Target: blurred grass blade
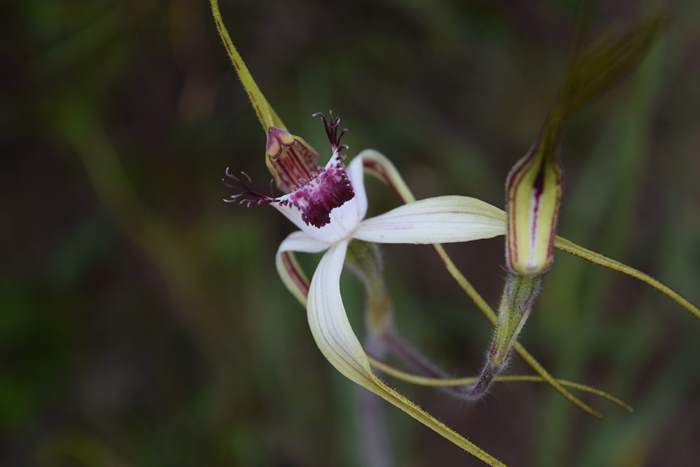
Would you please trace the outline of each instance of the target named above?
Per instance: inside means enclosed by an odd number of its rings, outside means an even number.
[[[560,100],[554,112],[554,119],[563,119],[569,116],[587,103],[605,92],[620,82],[640,64],[663,30],[667,19],[662,15],[657,15],[651,18],[641,22],[630,31],[618,37],[603,37],[599,39],[592,45],[582,51],[577,51],[572,61]]]
[[[587,249],[572,242],[564,238],[558,236],[555,242],[555,246],[562,250],[591,262],[620,272],[637,279],[643,282],[657,290],[671,299],[696,317],[700,319],[700,310],[682,296],[669,287],[650,276],[636,269],[591,250]]]
[[[600,38],[582,51],[578,37],[573,59],[569,67],[565,83],[557,101],[548,115],[530,154],[525,156],[523,160],[530,159],[535,160],[538,166],[541,162],[554,166],[562,128],[566,119],[582,107],[622,81],[625,77],[638,67],[660,35],[666,23],[665,17],[660,14],[639,24],[624,35],[613,37],[609,36]]]
[[[434,387],[442,387],[459,386],[471,384],[478,380],[478,376],[453,378],[434,378],[417,375],[402,371],[369,356],[369,360],[372,366],[386,374],[403,381],[413,384]],[[563,386],[602,397],[630,412],[633,412],[633,408],[623,400],[604,391],[596,388],[578,383],[565,380],[556,379]],[[501,375],[494,378],[495,382],[528,382],[541,383],[546,382],[542,377],[534,375]]]
[[[284,124],[269,103],[261,91],[235,46],[223,21],[219,7],[218,0],[210,0],[210,4],[214,20],[220,37],[232,63],[256,113],[262,127],[265,132],[271,127],[286,129]]]

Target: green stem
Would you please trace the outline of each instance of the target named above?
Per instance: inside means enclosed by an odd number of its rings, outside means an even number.
[[[491,349],[489,353],[489,359],[494,366],[499,367],[505,363],[517,338],[529,316],[535,299],[540,292],[541,276],[508,275],[499,309],[495,334]]]
[[[383,266],[380,252],[377,245],[357,240],[353,240],[348,247],[347,261],[351,269],[364,284],[366,291],[366,320],[370,336],[380,336],[384,334],[392,323],[393,312],[383,275]]]

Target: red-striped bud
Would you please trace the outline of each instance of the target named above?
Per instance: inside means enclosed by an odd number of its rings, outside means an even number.
[[[319,174],[322,169],[318,163],[319,157],[318,153],[299,137],[293,135],[284,129],[270,127],[267,131],[267,138],[265,155],[267,165],[279,189],[287,193],[294,191],[307,183]]]
[[[538,275],[547,271],[553,262],[553,245],[556,234],[557,221],[562,192],[562,180],[556,152],[556,146],[558,142],[558,128],[553,129],[545,125],[546,130],[526,155],[515,164],[508,176],[506,184],[507,231],[506,238],[506,265],[512,273],[522,275]]]

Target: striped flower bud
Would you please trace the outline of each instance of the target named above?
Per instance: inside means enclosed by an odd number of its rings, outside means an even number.
[[[656,16],[639,23],[625,34],[618,36],[606,36],[597,40],[590,46],[578,52],[571,63],[563,90],[543,127],[539,138],[527,154],[515,164],[508,177],[506,185],[507,225],[506,261],[508,269],[514,274],[527,275],[538,275],[547,271],[553,260],[552,251],[562,190],[561,176],[557,156],[560,130],[565,121],[582,106],[610,89],[638,66],[658,37],[665,24],[664,16]]]
[[[507,232],[506,237],[506,264],[511,273],[522,275],[538,275],[547,271],[553,262],[553,245],[556,234],[557,219],[562,193],[562,180],[555,147],[558,143],[559,127],[555,119],[548,122],[554,125],[545,124],[543,132],[528,153],[515,164],[508,176],[506,184]]]

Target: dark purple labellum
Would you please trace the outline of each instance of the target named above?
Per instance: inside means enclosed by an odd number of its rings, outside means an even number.
[[[276,204],[299,210],[302,221],[308,225],[320,228],[330,223],[330,214],[333,209],[340,207],[355,196],[353,188],[343,163],[344,157],[340,152],[347,147],[339,142],[346,130],[340,128],[340,119],[332,114],[327,117],[319,113],[322,120],[333,151],[331,159],[324,169],[317,164],[318,154],[299,138],[282,129],[272,127],[268,129],[267,136],[266,153],[268,164],[280,189],[288,194],[275,198],[260,193],[250,188],[250,178],[243,173],[245,180],[233,175],[227,170],[225,182],[231,188],[240,187],[240,192],[229,197],[225,201],[248,205]]]
[[[339,207],[354,197],[354,192],[346,171],[341,160],[338,159],[327,167],[314,179],[303,187],[288,195],[289,203],[301,211],[303,221],[308,224],[319,228],[329,223],[332,209]]]

